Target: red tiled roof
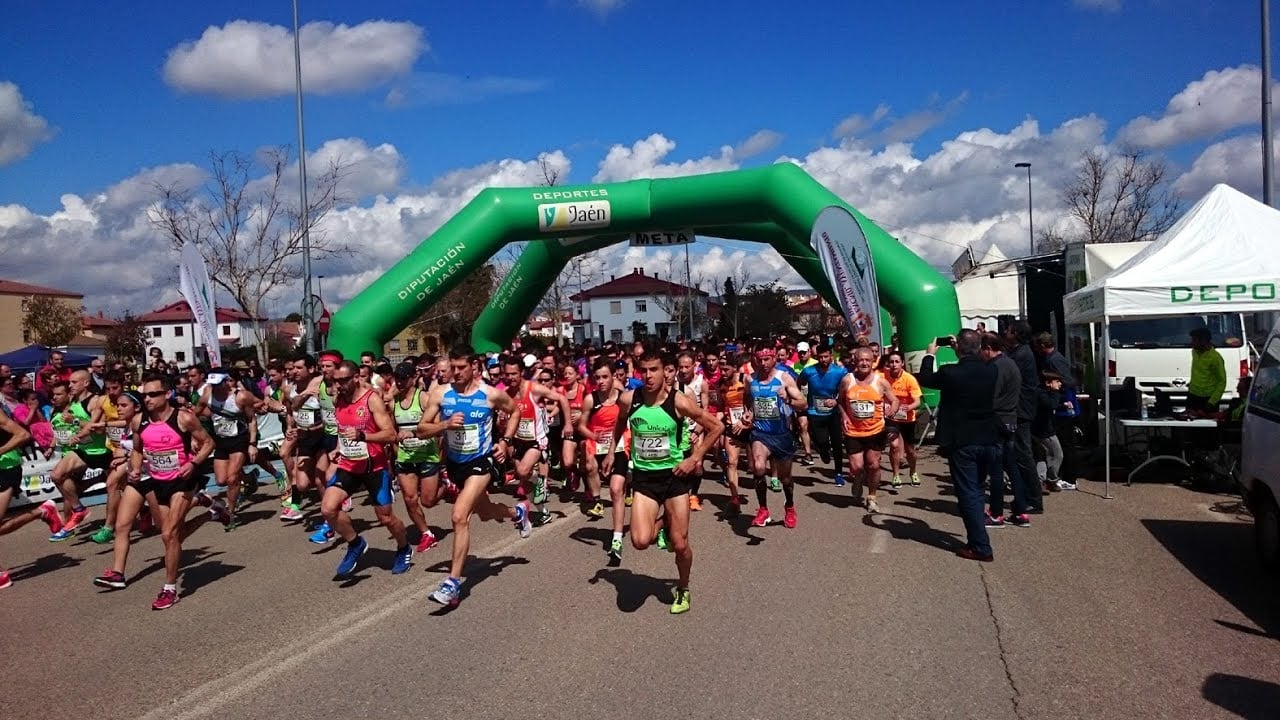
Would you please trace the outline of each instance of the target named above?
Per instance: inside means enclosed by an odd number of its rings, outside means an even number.
[[[115,319],[103,316],[101,313],[97,315],[86,315],[82,317],[82,327],[86,329],[101,328],[112,328],[119,324]]]
[[[185,300],[180,300],[150,313],[139,316],[136,320],[146,323],[171,322],[193,322],[193,315],[189,305]],[[237,309],[218,307],[215,312],[216,322],[235,322],[251,319],[249,315]]]
[[[75,298],[84,298],[83,294],[70,291],[14,281],[0,279],[0,294],[13,295],[38,295]]]
[[[819,313],[827,311],[827,307],[821,297],[815,297],[792,306],[788,310],[793,314]]]
[[[669,294],[681,296],[687,291],[694,296],[709,296],[706,292],[644,274],[642,269],[637,268],[631,273],[586,290],[569,298],[576,302],[597,298],[612,297],[644,297]]]

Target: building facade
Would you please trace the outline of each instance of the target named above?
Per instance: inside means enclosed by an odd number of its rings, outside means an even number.
[[[149,348],[159,348],[165,360],[176,360],[180,365],[205,361],[204,343],[196,326],[192,312],[186,301],[181,300],[141,316],[136,319],[145,325],[148,331]],[[247,347],[257,345],[252,318],[241,310],[218,307],[215,314],[219,344],[224,348]]]
[[[644,268],[634,268],[632,273],[621,277],[611,276],[610,280],[573,296],[575,342],[634,341],[638,336],[668,339],[683,337],[703,338],[710,330],[718,307],[710,302],[707,292],[646,274]],[[682,312],[687,303],[692,313]],[[692,318],[693,332],[690,336],[690,314]]]
[[[9,352],[29,345],[33,340],[23,328],[30,300],[37,296],[52,297],[81,313],[83,297],[81,293],[8,280],[0,280],[0,352]]]

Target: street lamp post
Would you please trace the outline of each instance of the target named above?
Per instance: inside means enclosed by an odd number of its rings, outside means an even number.
[[[315,310],[311,302],[311,258],[309,232],[309,215],[305,158],[306,150],[305,142],[298,12],[298,0],[292,0],[293,16],[296,107],[298,143],[301,236],[302,246],[303,303],[306,344],[308,349],[314,351],[319,350],[316,340],[316,319]]]
[[[1025,168],[1027,172],[1028,196],[1029,243],[1029,254],[1034,256],[1035,252],[1033,212],[1031,178],[1031,163],[1027,162],[1020,162],[1015,164],[1015,168]]]

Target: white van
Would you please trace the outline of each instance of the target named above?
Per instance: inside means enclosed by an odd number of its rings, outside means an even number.
[[[1255,518],[1255,536],[1260,559],[1268,569],[1280,571],[1280,466],[1280,397],[1280,323],[1276,324],[1266,341],[1259,356],[1257,372],[1250,391],[1243,423],[1240,481],[1243,495]]]

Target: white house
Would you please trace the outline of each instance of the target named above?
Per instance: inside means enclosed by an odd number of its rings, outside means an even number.
[[[719,305],[710,301],[707,292],[647,275],[643,268],[635,268],[632,273],[621,277],[613,277],[608,281],[570,297],[575,304],[575,341],[618,342],[635,340],[636,330],[642,330],[645,335],[664,339],[688,336],[687,318],[677,328],[669,311],[687,298],[693,309],[695,339],[703,337],[718,314]]]
[[[554,338],[558,335],[555,328],[556,322],[546,314],[539,314],[529,318],[523,331],[532,336],[547,338]],[[572,341],[574,337],[573,309],[566,309],[561,312],[558,337],[560,341]]]
[[[205,361],[204,344],[196,327],[191,309],[184,299],[140,316],[136,319],[148,328],[149,348],[159,348],[166,360],[174,360],[181,364]],[[219,344],[223,348],[231,348],[256,345],[257,341],[250,316],[240,310],[218,307],[215,312]]]

